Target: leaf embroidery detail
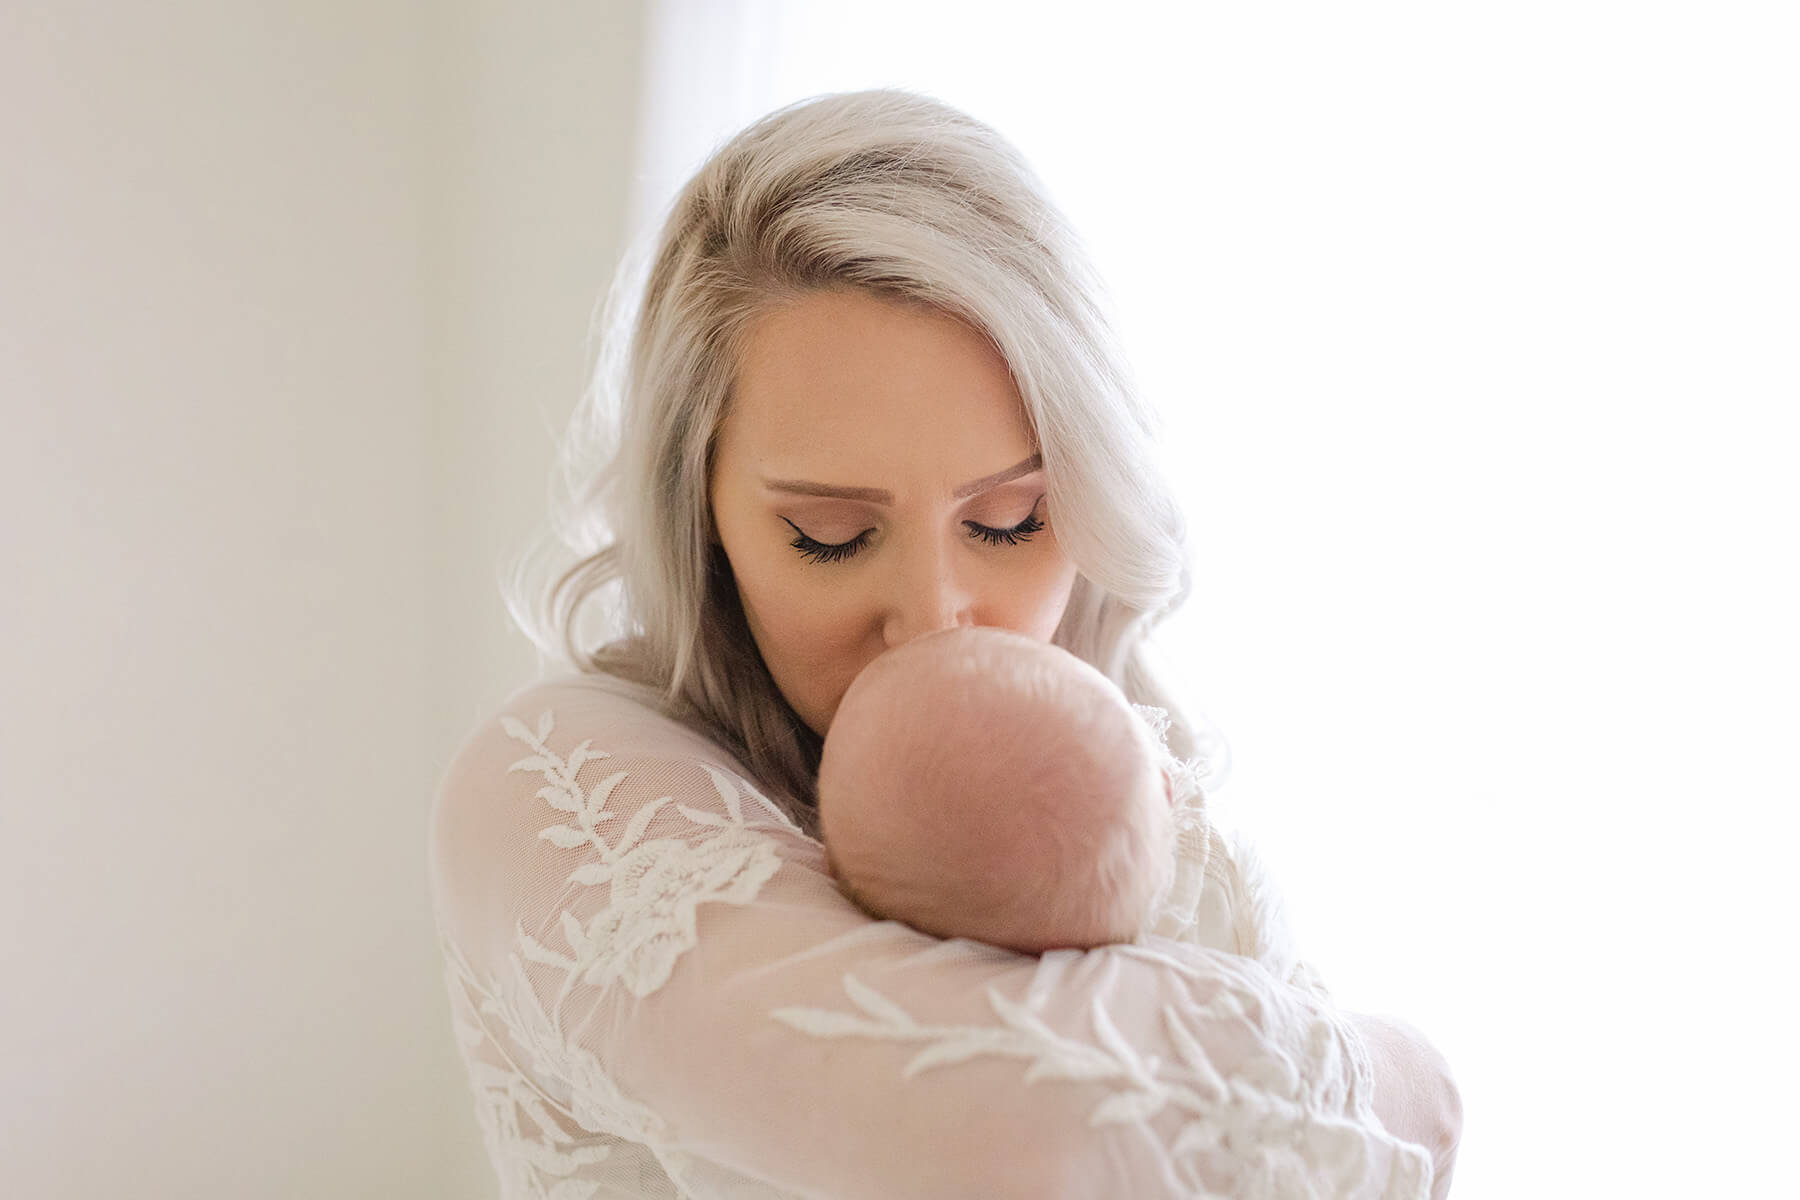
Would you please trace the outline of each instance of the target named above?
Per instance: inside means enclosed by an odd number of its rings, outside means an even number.
[[[858,1013],[796,1007],[773,1009],[771,1018],[814,1037],[849,1037],[924,1044],[903,1068],[902,1077],[987,1056],[1026,1060],[1025,1084],[1054,1080],[1102,1084],[1109,1089],[1089,1114],[1090,1127],[1147,1122],[1170,1110],[1185,1117],[1169,1148],[1173,1163],[1197,1194],[1205,1194],[1200,1171],[1205,1159],[1214,1178],[1221,1169],[1232,1175],[1232,1195],[1279,1197],[1308,1195],[1309,1164],[1324,1165],[1349,1188],[1368,1171],[1363,1131],[1350,1121],[1306,1108],[1297,1092],[1300,1083],[1292,1065],[1278,1056],[1255,1055],[1229,1080],[1208,1060],[1192,1021],[1243,1021],[1247,1005],[1226,986],[1208,1004],[1191,1006],[1189,1019],[1169,1005],[1162,1012],[1180,1061],[1172,1063],[1141,1055],[1121,1035],[1097,997],[1089,1011],[1095,1040],[1088,1042],[1059,1034],[1043,1022],[1033,1007],[1010,1001],[990,987],[986,994],[1000,1027],[922,1024],[897,1003],[847,971],[842,983]],[[1390,1182],[1396,1195],[1417,1195],[1424,1156],[1416,1147],[1401,1147]],[[1235,1152],[1217,1161],[1206,1159],[1223,1144]]]

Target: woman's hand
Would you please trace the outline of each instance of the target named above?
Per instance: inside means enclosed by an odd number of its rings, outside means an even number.
[[[1462,1130],[1462,1103],[1445,1058],[1416,1029],[1394,1018],[1354,1013],[1348,1015],[1367,1043],[1375,1078],[1372,1106],[1388,1133],[1427,1149],[1435,1168],[1432,1200],[1443,1200],[1447,1195]]]

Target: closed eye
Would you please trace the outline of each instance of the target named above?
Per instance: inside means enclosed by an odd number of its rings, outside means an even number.
[[[785,518],[781,518],[798,534],[789,544],[810,561],[828,563],[841,561],[852,557],[864,547],[872,530],[865,530],[849,541],[841,544],[822,543],[811,538]]]
[[[811,538],[785,517],[781,518],[797,535],[789,544],[810,562],[821,563],[841,562],[854,556],[865,547],[873,529],[864,530],[854,538],[844,543],[824,543]],[[1044,528],[1043,521],[1036,516],[1036,508],[1018,525],[998,530],[969,520],[963,523],[970,537],[991,545],[1016,546]]]
[[[989,544],[1015,545],[1023,541],[1028,541],[1032,535],[1043,528],[1043,522],[1035,516],[1035,511],[1018,525],[1005,529],[997,530],[972,522],[965,522],[965,527],[969,529],[972,537],[978,537]]]

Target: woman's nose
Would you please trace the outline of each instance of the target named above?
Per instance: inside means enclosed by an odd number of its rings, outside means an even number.
[[[923,548],[904,562],[900,578],[891,590],[884,622],[884,639],[889,648],[932,632],[973,623],[973,599],[966,581],[958,571],[948,547],[935,546]]]

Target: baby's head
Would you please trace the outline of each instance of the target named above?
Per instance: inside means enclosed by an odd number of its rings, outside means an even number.
[[[833,870],[852,899],[874,915],[898,919],[936,936],[970,938],[1029,953],[1133,940],[1148,924],[1171,865],[1169,786],[1150,730],[1115,685],[1094,668],[1058,647],[998,628],[958,628],[915,639],[875,659],[846,690],[828,731],[819,776],[820,824]]]

